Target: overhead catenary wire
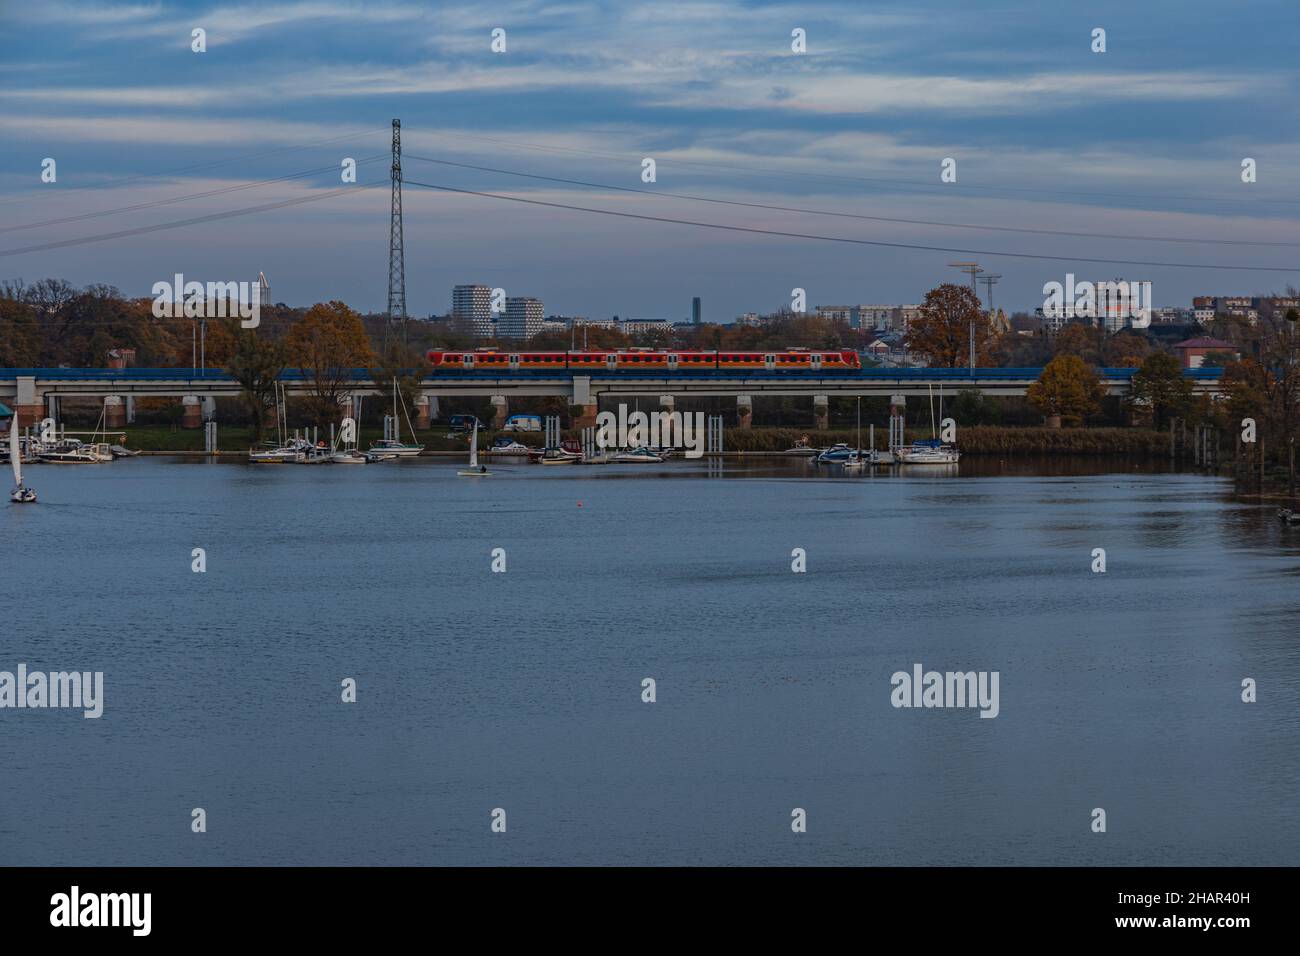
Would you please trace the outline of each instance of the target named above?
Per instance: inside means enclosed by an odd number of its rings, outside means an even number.
[[[61,194],[108,187],[116,187],[137,182],[161,179],[183,173],[212,169],[245,161],[297,150],[310,148],[387,131],[388,126],[342,134],[306,143],[295,144],[238,156],[180,167],[155,173],[135,175],[130,177],[80,185],[67,185],[59,184],[54,187]],[[50,185],[17,195],[0,195],[0,204],[7,205],[12,203],[28,201],[35,198],[48,199]]]
[[[857,245],[959,254],[1055,261],[1144,266],[1154,268],[1204,269],[1256,272],[1300,272],[1300,266],[1258,266],[1206,263],[1186,263],[1100,257],[1056,255],[951,247],[832,236],[701,221],[596,208],[420,182],[404,177],[404,185],[512,202],[629,219],[777,237]]]
[[[404,158],[447,166],[558,183],[700,202],[824,216],[911,225],[1069,237],[1178,243],[1300,248],[1300,242],[1238,240],[1188,237],[1151,236],[1131,234],[1099,233],[949,222],[898,217],[888,217],[728,199],[563,178],[421,156],[404,152]]]
[[[845,182],[940,189],[947,194],[968,189],[1036,194],[1051,196],[1076,196],[1098,198],[1113,198],[1146,201],[1277,203],[1300,204],[1300,199],[1252,196],[1242,197],[1195,196],[1164,194],[1143,194],[1069,190],[973,183],[966,179],[959,184],[934,181],[917,181],[813,172],[805,170],[781,170],[759,166],[684,159],[673,157],[671,162],[676,165],[710,168],[760,175],[772,175]],[[620,154],[580,148],[531,143],[478,136],[456,131],[453,136],[457,140],[478,141],[520,149],[586,155],[629,162],[629,154]]]
[[[388,180],[377,183],[358,183],[303,197],[298,197],[239,209],[207,214],[169,222],[136,227],[115,232],[44,243],[12,249],[0,250],[0,257],[11,256],[56,249],[140,235],[241,216],[318,201],[380,185],[388,186]]]
[[[185,202],[285,182],[293,181],[328,172],[337,172],[340,166],[330,165],[272,178],[235,184],[196,193],[142,202],[120,207],[36,222],[0,227],[0,234],[80,221],[128,212],[137,211]],[[385,153],[356,160],[357,167],[389,158]]]

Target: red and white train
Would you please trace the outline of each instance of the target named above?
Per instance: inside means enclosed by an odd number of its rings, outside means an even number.
[[[510,352],[488,347],[465,351],[430,350],[426,357],[435,370],[498,370],[506,372],[560,369],[585,370],[689,372],[711,370],[753,370],[811,372],[857,369],[862,368],[859,354],[852,349],[820,350],[793,348],[767,352],[676,350],[645,348],[587,351]]]

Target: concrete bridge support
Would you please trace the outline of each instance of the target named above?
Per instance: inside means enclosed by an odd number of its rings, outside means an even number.
[[[815,424],[815,428],[820,431],[826,430],[829,426],[829,407],[828,396],[824,395],[814,395],[813,400]]]
[[[675,397],[671,395],[661,395],[659,400],[661,409],[664,413],[671,414],[675,411]]]
[[[35,378],[30,376],[21,376],[16,378],[16,398],[14,404],[14,408],[20,428],[39,424],[42,419],[46,417],[45,396],[36,391]]]
[[[181,426],[185,428],[202,428],[202,404],[200,398],[194,395],[184,395],[182,399],[182,415]]]
[[[104,397],[104,415],[105,427],[111,429],[121,428],[126,425],[127,415],[126,406],[121,396],[109,395]]]
[[[752,428],[752,417],[753,413],[752,400],[751,396],[747,395],[738,395],[736,400],[737,406],[737,427],[744,430],[748,430]]]
[[[505,425],[509,415],[508,404],[506,396],[502,395],[493,395],[490,399],[493,409],[492,427],[495,429],[501,429]]]
[[[428,429],[430,426],[432,415],[432,406],[434,401],[428,395],[421,393],[416,399],[416,415],[413,423],[415,428],[423,430]]]

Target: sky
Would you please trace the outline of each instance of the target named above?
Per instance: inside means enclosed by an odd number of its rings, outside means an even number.
[[[807,305],[914,303],[941,281],[970,281],[948,263],[973,260],[995,276],[994,304],[1022,311],[1042,306],[1044,283],[1067,278],[1151,280],[1154,305],[1189,305],[1192,295],[1264,294],[1300,283],[1300,59],[1295,52],[1300,3],[1145,0],[1141,2],[762,3],[488,2],[71,3],[0,0],[0,279],[63,278],[79,286],[103,282],[140,297],[176,273],[205,282],[269,277],[273,299],[300,306],[338,298],[365,312],[387,307],[391,119],[402,119],[407,313],[418,316],[448,312],[453,284],[475,282],[542,299],[548,314],[688,320],[694,295],[711,322],[791,305],[792,289],[805,289]],[[628,218],[538,204],[570,205],[653,218]],[[357,183],[341,181],[344,159],[358,161]],[[955,159],[956,182],[941,182],[943,160]],[[1241,181],[1244,158],[1255,159],[1256,182]],[[206,52],[192,51],[193,29],[206,31]],[[1105,53],[1093,52],[1095,28],[1105,29]],[[56,182],[42,182],[44,160],[53,158]],[[805,31],[806,51],[793,52],[793,30]],[[654,159],[655,182],[643,182],[644,160]],[[505,51],[492,50],[495,29],[505,30]],[[756,231],[682,225],[669,218]]]

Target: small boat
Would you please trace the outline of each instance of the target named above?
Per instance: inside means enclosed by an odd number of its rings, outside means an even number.
[[[138,450],[131,450],[122,445],[114,444],[110,446],[110,451],[114,459],[124,458],[137,456],[142,453]]]
[[[841,464],[849,460],[857,455],[857,450],[853,449],[846,443],[838,443],[819,454],[816,459],[817,464]]]
[[[564,439],[558,447],[553,446],[538,450],[530,450],[528,454],[529,460],[534,463],[555,464],[576,463],[582,461],[583,453],[580,444],[574,439]]]
[[[333,453],[322,441],[313,446],[310,442],[303,442],[302,456],[297,459],[298,463],[309,464],[320,464],[333,462]]]
[[[895,456],[900,464],[908,465],[951,464],[958,462],[960,453],[956,446],[943,443],[936,439],[914,441],[911,446],[903,446],[895,450]]]
[[[819,450],[811,444],[809,436],[805,435],[796,440],[793,446],[785,450],[783,454],[793,456],[811,457],[819,455]]]
[[[478,477],[491,476],[492,473],[487,470],[485,466],[479,464],[477,450],[477,422],[475,422],[471,439],[469,464],[468,469],[458,471],[457,474],[464,477]]]
[[[367,458],[364,454],[355,449],[349,449],[334,452],[330,458],[331,462],[337,464],[367,464]]]
[[[105,443],[83,443],[79,440],[66,438],[40,452],[38,457],[41,462],[50,463],[100,463],[112,461],[113,457],[109,445]]]
[[[400,458],[418,457],[426,447],[422,444],[401,442],[400,421],[398,417],[399,397],[397,387],[396,378],[393,378],[393,414],[392,418],[396,429],[394,438],[387,438],[374,442],[369,449],[370,453]],[[406,420],[414,438],[414,428],[410,425],[409,414]],[[404,402],[400,407],[405,415],[405,407]],[[385,458],[377,460],[388,460]]]
[[[364,454],[364,458],[367,463],[376,463],[396,460],[400,457],[395,453],[371,450]]]
[[[499,436],[485,452],[494,455],[506,457],[515,456],[529,456],[534,452],[529,447],[507,436]]]
[[[19,428],[16,413],[10,420],[9,433],[9,455],[15,484],[10,496],[11,503],[36,503],[37,496],[34,490],[24,485],[22,475],[22,457],[19,442],[18,432]]]
[[[613,463],[659,463],[665,460],[662,456],[654,453],[644,446],[616,454],[609,459]]]
[[[1286,525],[1300,525],[1300,513],[1286,508],[1278,510],[1277,517]]]

